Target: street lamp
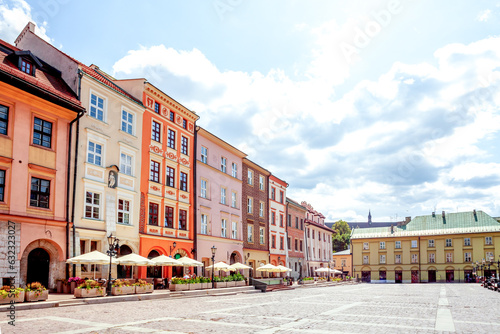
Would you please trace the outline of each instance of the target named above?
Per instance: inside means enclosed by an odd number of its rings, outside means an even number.
[[[214,244],[214,246],[211,248],[212,254],[212,259],[211,257],[212,261],[212,290],[215,286],[214,281],[214,266],[215,254],[217,249]]]
[[[176,243],[174,240],[173,244],[173,248],[171,245],[170,248],[170,257],[172,255],[172,251],[176,248]]]
[[[119,239],[118,239],[112,235],[112,233],[106,238],[108,239],[108,243],[109,249],[107,250],[107,254],[108,254],[110,258],[109,273],[107,285],[107,295],[111,297],[111,274],[112,258],[117,255],[117,254],[119,247]]]

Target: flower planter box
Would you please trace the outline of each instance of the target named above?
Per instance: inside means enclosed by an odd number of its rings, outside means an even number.
[[[188,284],[170,284],[169,286],[169,290],[172,291],[183,291],[188,290]]]
[[[215,288],[226,288],[227,286],[227,282],[215,282]]]
[[[211,288],[212,284],[213,283],[200,283],[201,285],[201,289],[206,289]]]
[[[203,283],[191,283],[193,284],[189,284],[189,290],[197,290],[201,289],[201,284]]]
[[[236,282],[234,281],[227,281],[229,282],[225,282],[227,283],[227,287],[234,287],[236,286]]]
[[[121,287],[112,287],[111,290],[111,295],[115,296],[119,295],[123,295],[134,294],[135,292],[135,287],[133,286],[123,286]]]
[[[25,294],[25,301],[29,302],[36,301],[40,301],[47,300],[48,298],[48,290],[45,290],[41,292],[41,293],[37,291],[26,291]]]
[[[153,285],[146,285],[144,286],[135,286],[135,293],[137,294],[152,293],[154,290]]]
[[[75,289],[74,294],[75,298],[86,298],[97,297],[101,297],[105,295],[105,289],[103,288],[97,289],[99,288],[87,289],[83,288],[81,289]]]
[[[314,281],[312,280],[307,280],[302,282],[305,284],[314,284]]]
[[[19,291],[17,297],[14,296],[10,297],[8,295],[4,298],[0,298],[0,304],[10,304],[11,302],[18,303],[24,302],[25,298],[25,292],[23,291]]]
[[[244,281],[234,281],[236,287],[237,286],[245,286],[246,284],[247,283],[243,280]]]

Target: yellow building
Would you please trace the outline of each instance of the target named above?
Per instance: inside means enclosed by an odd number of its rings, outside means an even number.
[[[351,276],[352,274],[352,258],[351,251],[352,250],[348,249],[343,251],[333,253],[332,258],[333,269],[337,270],[342,271],[344,277],[345,276]]]
[[[465,282],[470,281],[474,275],[483,276],[498,275],[498,267],[500,263],[500,222],[483,212],[474,210],[469,212],[435,214],[416,217],[406,224],[398,226],[360,229],[353,229],[351,236],[351,246],[353,257],[353,276],[361,279],[366,282],[383,283]]]

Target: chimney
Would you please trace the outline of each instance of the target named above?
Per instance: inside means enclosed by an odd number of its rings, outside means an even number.
[[[443,224],[447,224],[446,223],[445,211],[442,211],[442,214]]]
[[[395,233],[394,232],[394,226],[395,225],[391,224],[391,234]]]
[[[432,217],[435,218],[435,212],[432,212]]]
[[[411,216],[407,217],[405,217],[405,225],[409,223],[411,220]]]
[[[473,212],[474,218],[477,223],[478,220],[476,211],[474,208]]]

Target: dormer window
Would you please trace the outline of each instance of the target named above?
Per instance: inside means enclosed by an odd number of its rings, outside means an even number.
[[[32,63],[24,59],[21,59],[21,63],[20,70],[25,73],[31,75],[33,75],[33,67]]]

